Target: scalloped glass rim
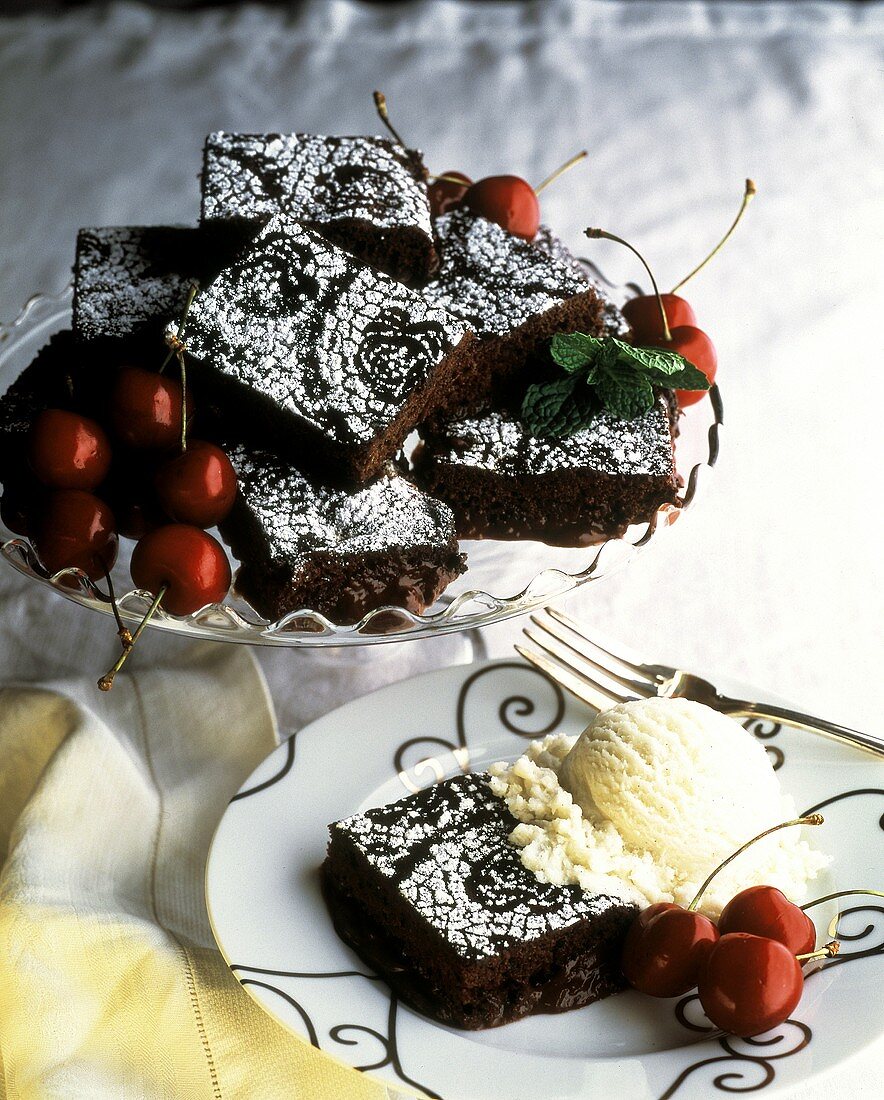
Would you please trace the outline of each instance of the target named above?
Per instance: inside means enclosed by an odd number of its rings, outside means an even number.
[[[259,645],[305,647],[380,644],[473,629],[528,612],[587,583],[601,579],[622,566],[657,539],[695,501],[705,471],[713,467],[718,457],[723,408],[717,385],[706,399],[691,407],[686,416],[701,432],[700,454],[685,470],[681,466],[682,439],[676,446],[676,459],[685,482],[681,507],[661,506],[646,524],[632,525],[624,535],[578,551],[587,558],[574,570],[551,563],[506,597],[466,586],[463,579],[454,583],[431,609],[421,615],[390,605],[376,609],[354,625],[338,625],[308,608],[292,611],[273,623],[262,618],[246,602],[233,596],[222,604],[209,605],[186,617],[172,617],[160,609],[149,627],[193,637]],[[70,323],[71,286],[56,294],[34,294],[13,322],[0,325],[0,393],[4,391],[50,337]],[[81,606],[111,616],[109,598],[80,571],[73,568],[48,576],[25,539],[11,538],[0,545],[0,553],[13,568]],[[150,603],[150,594],[137,590],[123,591],[128,578],[128,554],[122,554],[114,572],[121,616],[126,622],[138,623]],[[496,542],[466,543],[466,553],[497,553],[504,564],[524,547],[540,547],[538,543]],[[639,292],[636,286],[614,287],[590,264],[594,276],[622,297]],[[550,559],[579,552],[543,546]]]

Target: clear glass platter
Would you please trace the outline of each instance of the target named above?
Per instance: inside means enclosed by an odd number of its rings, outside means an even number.
[[[233,591],[223,604],[210,605],[184,618],[174,617],[159,610],[149,627],[198,638],[283,647],[353,646],[415,639],[474,629],[530,611],[585,584],[597,581],[622,567],[665,535],[665,530],[693,506],[711,468],[717,460],[723,413],[718,386],[682,416],[675,463],[684,482],[681,508],[664,504],[646,523],[631,526],[622,537],[580,549],[552,547],[538,542],[466,541],[460,546],[467,555],[468,572],[448,587],[440,600],[422,615],[389,606],[375,609],[354,625],[340,625],[307,608],[294,610],[275,622],[266,621]],[[35,294],[12,323],[0,325],[0,393],[4,393],[52,335],[70,325],[71,287],[57,295]],[[108,596],[77,569],[47,576],[26,539],[16,537],[0,524],[0,553],[11,567],[81,606],[111,616]],[[129,561],[133,543],[122,539],[119,558],[112,575],[122,618],[131,623],[139,622],[150,604],[150,594],[130,588]],[[637,290],[632,288],[612,288],[616,298]]]

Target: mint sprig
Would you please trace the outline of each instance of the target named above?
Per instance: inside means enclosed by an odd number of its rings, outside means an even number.
[[[521,418],[530,432],[538,437],[560,437],[570,435],[588,425],[601,409],[619,418],[634,419],[641,417],[654,405],[654,386],[686,390],[708,390],[710,384],[703,373],[677,353],[662,349],[637,347],[612,337],[599,338],[581,333],[555,334],[550,349],[552,358],[565,374],[551,380],[531,385],[528,389],[521,408]]]

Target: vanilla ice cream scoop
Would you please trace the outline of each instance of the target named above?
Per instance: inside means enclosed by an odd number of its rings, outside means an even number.
[[[590,820],[600,815],[612,823],[628,847],[650,853],[656,862],[679,867],[685,875],[704,877],[712,860],[724,857],[752,836],[795,812],[793,806],[784,806],[779,784],[762,744],[737,722],[695,701],[657,698],[621,704],[601,714],[583,734],[563,761],[558,780]]]
[[[492,766],[488,782],[519,823],[509,838],[520,850],[521,862],[545,882],[580,885],[585,891],[614,894],[642,903],[668,901],[688,905],[712,870],[751,838],[774,825],[797,817],[794,801],[783,792],[763,745],[737,722],[701,704],[683,699],[654,698],[618,705],[603,713],[576,739],[558,733],[531,744],[517,762]],[[827,864],[828,858],[808,845],[798,828],[788,828],[758,841],[720,872],[703,895],[700,910],[714,919],[735,892],[750,885],[770,884],[799,901],[809,881]]]

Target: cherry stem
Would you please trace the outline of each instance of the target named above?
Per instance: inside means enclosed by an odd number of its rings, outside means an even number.
[[[132,636],[130,644],[126,646],[114,666],[97,682],[100,690],[105,691],[111,690],[116,675],[120,670],[134,648],[135,644],[148,623],[157,610],[169,586],[164,584],[154,598],[148,610]]]
[[[187,446],[186,436],[187,432],[186,381],[186,373],[185,360],[183,350],[179,349],[178,353],[178,357],[181,379],[182,400],[181,447],[182,454],[186,452]]]
[[[182,333],[194,299],[200,288],[198,283],[194,282],[190,284],[187,298],[177,332],[174,336],[166,336],[166,342],[169,349],[158,373],[163,374],[173,356],[180,354],[184,347],[182,339]]]
[[[449,182],[466,188],[470,185],[463,180],[452,176],[442,175],[431,175],[429,178],[430,182],[436,182],[440,181],[445,182]]]
[[[126,627],[121,618],[117,604],[113,582],[110,572],[102,559],[101,564],[104,571],[106,580],[113,614],[118,628],[117,632],[124,650],[130,648],[133,643],[133,638],[130,630]]]
[[[812,952],[796,955],[796,959],[800,962],[803,962],[815,959],[831,958],[838,954],[840,950],[840,942],[836,940],[832,940],[821,948]]]
[[[884,892],[872,889],[852,889],[831,893],[804,904],[800,908],[805,911],[810,908],[828,901],[847,896],[862,895],[866,895],[878,897],[884,897]]]
[[[601,229],[593,228],[588,228],[584,231],[586,236],[592,239],[607,239],[623,245],[635,254],[643,265],[651,281],[659,308],[662,322],[664,339],[668,342],[672,339],[667,317],[657,283],[649,266],[642,255],[627,241],[615,235]]]
[[[821,825],[824,821],[822,815],[815,813],[810,815],[780,823],[763,831],[742,845],[715,868],[703,883],[692,901],[688,907],[688,911],[696,911],[702,897],[712,880],[730,863],[747,849],[758,841],[775,832],[792,826],[811,825]]]
[[[717,254],[723,247],[734,232],[750,202],[757,192],[756,186],[753,180],[747,178],[740,208],[733,222],[723,237],[715,247],[692,271],[673,287],[670,293],[674,294],[705,267]]]
[[[539,195],[544,189],[577,164],[588,156],[587,150],[581,150],[558,168],[541,182],[538,186],[534,188],[535,194]]]
[[[382,122],[399,145],[405,148],[405,144],[401,137],[392,124],[389,117],[385,95],[376,89],[373,93],[374,102],[377,112]]]

